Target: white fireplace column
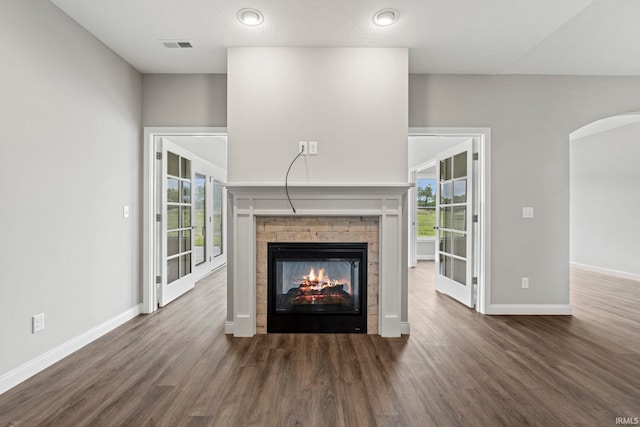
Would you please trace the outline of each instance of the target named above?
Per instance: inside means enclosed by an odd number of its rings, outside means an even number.
[[[404,183],[396,184],[289,184],[289,193],[296,210],[294,214],[286,198],[284,186],[280,184],[258,184],[230,183],[226,186],[230,196],[231,254],[229,279],[233,292],[232,322],[227,321],[226,332],[235,336],[248,337],[256,335],[256,239],[255,216],[354,216],[379,216],[379,237],[378,331],[382,337],[399,337],[401,333],[402,273],[402,249],[406,242],[402,233],[403,209],[403,197],[410,185]]]

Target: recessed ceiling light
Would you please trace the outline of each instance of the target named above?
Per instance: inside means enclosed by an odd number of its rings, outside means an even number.
[[[374,15],[373,20],[374,24],[381,26],[387,26],[391,25],[396,22],[399,16],[399,12],[394,9],[384,9],[379,11]]]
[[[245,8],[238,11],[237,16],[238,20],[243,24],[249,26],[256,26],[262,24],[264,18],[261,12],[255,9],[249,8]]]

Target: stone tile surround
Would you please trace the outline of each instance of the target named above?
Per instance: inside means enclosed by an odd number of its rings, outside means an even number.
[[[367,299],[367,334],[378,334],[378,305],[379,267],[379,217],[374,216],[255,216],[256,248],[256,333],[261,334],[266,334],[267,314],[267,242],[368,242]]]

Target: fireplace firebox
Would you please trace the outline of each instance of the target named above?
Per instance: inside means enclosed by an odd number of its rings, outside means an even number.
[[[341,333],[366,333],[367,329],[366,297],[367,259],[367,243],[279,243],[268,243],[268,259],[267,332],[274,333],[330,332]]]

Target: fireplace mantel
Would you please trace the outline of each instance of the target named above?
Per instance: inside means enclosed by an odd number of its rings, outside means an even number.
[[[386,337],[397,337],[408,330],[408,325],[401,325],[403,250],[407,240],[403,238],[404,197],[410,185],[405,183],[290,183],[288,189],[296,214],[291,209],[282,183],[228,183],[229,235],[228,273],[229,291],[232,295],[233,306],[228,307],[230,313],[225,330],[235,336],[252,336],[256,334],[256,239],[255,216],[375,216],[379,218],[380,247],[379,254],[380,269],[378,295],[378,330],[380,335]]]

